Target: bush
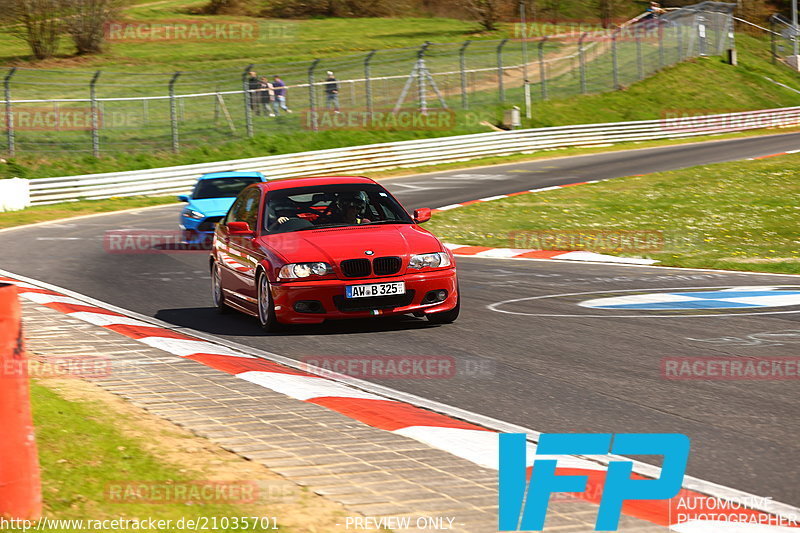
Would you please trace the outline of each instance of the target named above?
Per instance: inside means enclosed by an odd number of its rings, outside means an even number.
[[[408,6],[402,2],[387,0],[270,0],[261,13],[261,16],[283,18],[303,18],[319,16],[330,17],[382,17],[398,15],[405,12]]]

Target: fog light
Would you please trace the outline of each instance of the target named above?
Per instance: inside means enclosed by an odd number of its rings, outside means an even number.
[[[433,290],[428,292],[427,292],[425,296],[422,301],[423,304],[427,304],[436,303],[443,301],[447,298],[448,292],[445,290]]]
[[[309,300],[305,301],[299,301],[294,304],[294,311],[301,313],[323,313],[325,312],[324,308],[320,302],[315,300]]]

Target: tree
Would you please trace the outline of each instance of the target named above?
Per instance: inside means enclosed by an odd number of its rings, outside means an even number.
[[[10,23],[11,31],[27,43],[35,59],[45,59],[53,56],[57,52],[60,38],[64,29],[63,12],[64,5],[63,0],[0,0],[0,11],[5,19]]]
[[[489,31],[495,31],[503,13],[504,4],[503,0],[462,0],[462,5],[472,17],[476,19],[484,30]]]
[[[62,0],[66,6],[66,13],[65,22],[66,30],[73,42],[79,55],[101,52],[105,39],[105,28],[116,17],[123,5],[123,0]]]
[[[615,14],[615,0],[598,0],[598,6],[599,14],[601,22],[603,28],[609,28],[613,21]]]

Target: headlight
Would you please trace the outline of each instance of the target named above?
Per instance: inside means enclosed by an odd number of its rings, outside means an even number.
[[[323,276],[332,272],[332,268],[328,263],[320,262],[316,262],[312,263],[298,263],[288,264],[282,267],[279,273],[279,278],[289,279],[306,278],[312,275]]]
[[[436,252],[438,253],[418,254],[412,255],[409,262],[409,268],[418,269],[428,267],[432,268],[447,267],[451,265],[450,258],[446,252]]]
[[[189,218],[194,219],[201,219],[205,217],[203,213],[197,211],[192,209],[187,208],[183,210],[183,215]]]

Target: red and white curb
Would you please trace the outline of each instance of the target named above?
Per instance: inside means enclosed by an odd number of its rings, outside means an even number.
[[[657,260],[642,258],[633,258],[614,256],[586,251],[569,251],[547,250],[503,248],[496,248],[445,243],[443,244],[457,256],[467,256],[489,258],[520,259],[554,259],[575,261],[651,265],[658,262]]]
[[[350,386],[340,382],[245,353],[221,344],[194,337],[90,303],[88,298],[84,300],[38,285],[30,280],[21,281],[9,273],[0,273],[0,281],[16,284],[21,297],[81,320],[107,329],[184,359],[190,359],[292,398],[322,406],[376,428],[402,435],[465,459],[485,468],[498,470],[498,444],[497,431]],[[698,519],[677,523],[675,499],[668,501],[628,501],[623,507],[623,514],[641,519],[685,533],[742,531],[775,533],[798,529],[773,525],[787,520],[786,513],[800,510],[782,505],[779,514],[743,508],[731,508],[716,511],[717,520],[711,522]],[[586,458],[574,456],[559,456],[559,474],[588,476],[588,491],[572,496],[594,503],[599,503],[606,470],[605,462],[612,458]],[[719,499],[693,490],[683,489],[680,497],[695,503]],[[716,486],[729,499],[747,500],[748,494]],[[648,466],[651,476],[632,474],[637,479],[658,476],[658,468]],[[535,444],[529,442],[529,456],[533,455]],[[740,522],[730,529],[732,518]]]
[[[800,149],[796,150],[792,150],[778,153],[755,157],[748,158],[745,160],[760,160],[785,155],[800,153]]]
[[[642,258],[633,258],[614,256],[585,251],[521,249],[488,247],[445,243],[445,246],[457,256],[467,256],[491,258],[522,259],[554,259],[574,261],[650,265],[657,263],[657,260]],[[452,210],[457,208],[526,194],[537,193],[585,184],[596,183],[609,180],[593,180],[588,181],[534,189],[507,194],[492,196],[470,201],[443,206],[432,210],[433,213]]]

